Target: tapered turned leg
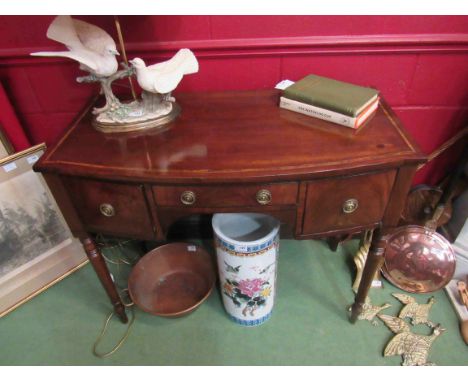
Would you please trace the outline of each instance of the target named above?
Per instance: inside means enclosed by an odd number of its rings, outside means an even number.
[[[98,277],[109,297],[113,305],[115,312],[123,323],[127,323],[128,319],[125,312],[125,308],[119,295],[116,288],[104,259],[98,248],[90,237],[87,237],[81,240],[81,241],[88,257]]]
[[[354,323],[359,315],[362,311],[365,300],[367,296],[376,272],[379,271],[383,264],[386,244],[386,241],[380,230],[377,230],[374,235],[369,252],[364,268],[362,277],[355,300],[354,304],[352,305],[350,321]]]

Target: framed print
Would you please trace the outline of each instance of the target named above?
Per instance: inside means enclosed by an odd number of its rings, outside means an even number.
[[[87,257],[79,241],[73,237],[45,181],[40,174],[33,171],[32,166],[46,150],[44,143],[0,160],[0,317],[1,317],[87,263]]]
[[[9,139],[6,134],[5,130],[4,130],[2,125],[0,122],[0,160],[14,153],[14,150],[12,145]]]

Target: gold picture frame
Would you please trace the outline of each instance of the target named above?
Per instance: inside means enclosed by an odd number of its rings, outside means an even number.
[[[2,124],[0,122],[0,160],[14,153],[14,149],[10,141],[7,136]]]
[[[0,317],[2,317],[84,265],[89,261],[78,239],[74,238],[41,174],[34,172],[32,166],[45,151],[45,144],[41,144],[0,160]]]

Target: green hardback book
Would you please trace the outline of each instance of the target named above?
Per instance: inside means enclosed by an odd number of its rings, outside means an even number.
[[[378,91],[374,89],[355,85],[315,75],[309,75],[283,90],[283,97],[315,106],[353,117],[357,116],[378,97]]]

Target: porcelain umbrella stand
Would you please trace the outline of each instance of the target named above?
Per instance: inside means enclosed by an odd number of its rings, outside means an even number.
[[[241,214],[229,213],[227,214],[214,214],[212,223],[215,237],[221,292],[225,309],[231,318],[237,323],[244,326],[255,326],[261,324],[270,318],[274,303],[276,282],[277,261],[279,246],[279,222],[270,216],[256,213],[247,213]]]

